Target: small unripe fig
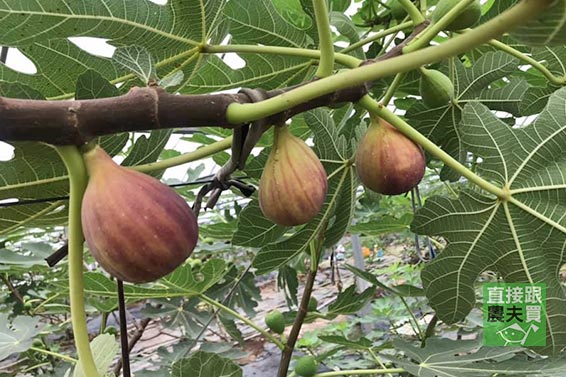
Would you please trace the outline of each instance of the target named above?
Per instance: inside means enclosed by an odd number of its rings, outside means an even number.
[[[469,5],[449,24],[445,28],[445,30],[453,31],[468,28],[477,23],[481,16],[481,5],[479,0],[476,0]],[[462,0],[440,0],[432,14],[432,21],[437,22],[447,13],[457,5]]]
[[[198,238],[198,225],[195,216],[185,200],[172,189],[155,178],[118,165],[111,158],[101,147],[97,146],[83,155],[90,178],[82,203],[82,227],[87,244],[96,261],[111,275],[124,281],[138,283],[154,281],[172,272],[192,253]]]
[[[318,364],[315,358],[311,356],[304,356],[299,358],[296,363],[294,369],[295,373],[299,376],[304,377],[313,377],[316,373],[318,368]]]
[[[275,333],[280,334],[284,333],[285,327],[285,320],[283,315],[280,311],[276,310],[273,310],[267,314],[265,318],[265,322],[269,329]]]
[[[444,106],[454,98],[454,87],[450,79],[440,71],[423,68],[421,70],[421,76],[419,84],[420,93],[424,102],[427,106],[432,108]]]
[[[311,297],[309,300],[308,305],[308,310],[309,312],[313,312],[317,310],[318,304],[318,302],[316,298],[315,297]]]
[[[111,326],[107,326],[104,330],[104,333],[116,336],[119,332],[118,331],[115,327]]]
[[[259,205],[264,216],[276,224],[286,226],[293,226],[307,223],[311,220],[320,212],[327,193],[327,178],[325,170],[317,156],[303,140],[291,134],[286,126],[276,126],[274,144],[263,171],[259,186]]]
[[[356,156],[356,167],[357,173],[363,184],[369,189],[382,194],[391,195],[401,194],[410,190],[418,184],[424,175],[426,162],[422,148],[405,136],[385,120],[380,118],[374,118],[359,145]]]

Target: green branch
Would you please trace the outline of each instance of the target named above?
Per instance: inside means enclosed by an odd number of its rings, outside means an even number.
[[[40,353],[41,353],[61,359],[73,364],[77,363],[78,360],[75,359],[69,356],[51,351],[40,348],[34,347],[30,347],[30,350]]]
[[[205,46],[202,51],[204,53],[230,53],[228,52],[240,53],[271,54],[302,57],[317,60],[321,58],[321,52],[318,50],[299,48],[276,46],[246,45],[232,45],[213,45]],[[356,67],[362,62],[361,60],[343,53],[335,53],[334,58],[338,64],[350,67]]]
[[[199,294],[198,297],[203,301],[209,304],[222,310],[243,322],[254,329],[260,333],[266,338],[276,345],[280,349],[284,349],[283,343],[267,331],[262,328],[252,321],[239,314],[239,313],[217,301],[203,294]]]
[[[402,50],[405,54],[419,50],[426,46],[448,25],[458,17],[463,10],[476,0],[462,0],[453,8],[442,17],[438,22],[431,24]]]
[[[419,10],[411,1],[412,0],[398,0],[399,2],[407,12],[412,21],[412,22],[415,26],[425,22],[425,18],[424,17]]]
[[[145,173],[155,171],[162,170],[187,163],[199,160],[229,148],[232,143],[232,136],[228,137],[190,152],[182,154],[178,156],[155,162],[134,166],[130,167],[134,170]]]
[[[541,0],[537,1],[523,1],[465,35],[461,35],[451,39],[437,46],[429,47],[422,50],[335,74],[335,75],[312,82],[267,100],[252,104],[244,104],[232,103],[227,109],[227,118],[230,123],[237,124],[246,123],[278,113],[297,105],[337,90],[348,88],[402,72],[407,72],[423,65],[435,62],[470,50],[500,36],[515,27],[536,16],[550,5],[553,0]]]
[[[318,68],[315,77],[324,77],[329,76],[333,73],[334,61],[334,48],[332,34],[330,27],[329,16],[327,6],[327,0],[313,0],[313,5],[319,39],[319,47],[321,54]]]
[[[395,33],[406,30],[411,29],[413,25],[413,21],[408,21],[392,27],[381,31],[357,42],[352,44],[345,48],[339,51],[340,53],[345,54],[349,52],[365,45],[374,41]]]
[[[497,49],[517,58],[530,65],[537,70],[543,74],[552,84],[562,86],[566,85],[566,75],[561,77],[554,75],[549,69],[539,62],[533,58],[510,46],[504,43],[497,40],[492,40],[487,43]]]
[[[382,106],[387,106],[405,77],[406,73],[397,73],[392,82],[389,86],[381,101]]]
[[[279,377],[283,377],[287,376],[290,362],[303,324],[308,313],[308,306],[312,293],[322,250],[324,232],[326,228],[325,226],[318,234],[317,238],[313,239],[309,244],[311,257],[310,262],[310,269],[307,275],[302,297],[293,325],[290,331],[288,339],[282,352],[277,375]]]
[[[69,175],[70,187],[68,232],[68,244],[69,254],[68,258],[69,270],[69,284],[72,328],[75,344],[84,375],[88,377],[99,377],[90,346],[84,302],[83,259],[83,245],[84,239],[81,221],[81,203],[88,181],[86,171],[81,154],[76,146],[64,146],[56,148],[66,167]]]

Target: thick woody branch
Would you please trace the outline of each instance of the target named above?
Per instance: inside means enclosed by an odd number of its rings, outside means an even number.
[[[47,101],[0,98],[0,140],[9,141],[41,141],[57,145],[74,144],[78,145],[98,136],[127,131],[135,131],[194,126],[207,126],[214,125],[224,127],[231,127],[225,117],[226,109],[229,104],[242,101],[244,96],[227,94],[182,96],[170,94],[158,87],[149,87],[145,88],[134,88],[125,95],[117,97],[88,100]]]
[[[151,86],[143,88],[133,88],[127,94],[117,97],[99,99],[54,101],[16,99],[0,97],[0,141],[40,141],[56,145],[82,144],[96,137],[120,132],[153,130],[157,129],[214,126],[234,128],[242,125],[232,124],[226,118],[226,108],[233,103],[252,103],[251,99],[245,93],[231,94],[196,95],[176,95],[168,93],[160,87]],[[368,92],[371,82],[336,91],[297,105],[281,113],[275,114],[265,120],[270,124],[278,124],[297,114],[319,107],[357,101]],[[400,55],[403,47],[427,25],[423,24],[416,28],[412,35],[405,41],[376,60],[382,60]],[[310,83],[307,82],[297,86],[269,91],[264,98],[268,99]],[[375,62],[366,61],[363,65]]]
[[[13,99],[0,97],[0,141],[41,141],[56,145],[82,144],[98,136],[129,131],[138,131],[173,128],[215,126],[233,128],[241,125],[229,123],[226,118],[226,108],[232,103],[250,103],[249,98],[244,94],[189,95],[185,96],[171,94],[158,87],[136,88],[122,96],[102,99],[54,101]],[[268,118],[271,123],[283,121],[296,114],[320,106],[355,101],[368,92],[365,86],[358,86],[320,97]],[[268,93],[268,98],[274,97],[285,90],[276,90]]]

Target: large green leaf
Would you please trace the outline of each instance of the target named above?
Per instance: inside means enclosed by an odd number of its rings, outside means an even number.
[[[429,338],[426,342],[426,347],[422,348],[398,339],[393,340],[394,347],[404,353],[406,358],[396,358],[389,356],[385,356],[414,376],[423,377],[475,377],[501,375],[512,376],[557,376],[563,373],[566,364],[566,360],[528,360],[518,354],[514,359],[510,359],[522,350],[516,347],[482,347],[480,340],[459,340],[455,341],[443,338]]]
[[[107,334],[101,334],[92,340],[90,344],[95,364],[99,375],[104,376],[110,375],[107,373],[110,366],[119,349],[119,346],[113,335]],[[85,375],[83,372],[80,360],[79,360],[74,369],[73,377],[84,377]]]
[[[33,339],[40,331],[39,317],[34,318],[25,316],[20,316],[16,317],[11,321],[8,320],[9,316],[7,313],[0,313],[0,360],[3,360],[12,354],[27,351],[32,345]]]
[[[549,45],[562,45],[566,43],[566,0],[555,0],[550,7],[535,18],[527,21],[512,31],[512,36],[524,43],[530,45],[542,46]]]
[[[564,21],[566,18],[566,0],[555,0],[550,7],[535,18],[527,21],[511,32],[512,37],[524,44],[536,46],[561,45],[566,44],[566,24]],[[495,17],[510,7],[516,4],[519,0],[496,0],[487,13],[482,16],[481,23],[485,22]]]
[[[237,230],[234,234],[232,241],[234,245],[252,247],[261,247],[269,243],[274,242],[282,236],[288,228],[286,227],[277,225],[264,217],[261,211],[257,200],[252,200],[241,212],[238,217],[238,225]]]
[[[239,87],[247,87],[260,86],[267,89],[296,84],[311,76],[313,72],[310,61],[303,58],[273,54],[249,54],[241,53],[240,56],[246,63],[245,67],[235,70],[231,69],[223,60],[216,56],[210,56],[205,59],[199,57],[195,63],[197,67],[187,81],[181,85],[178,90],[182,93],[203,93]],[[304,47],[307,42],[305,33],[291,24],[280,15],[270,1],[262,0],[230,1],[226,6],[225,13],[230,25],[231,44],[256,44],[292,47]]]
[[[193,271],[188,264],[180,267],[170,274],[154,283],[144,286],[129,284],[124,284],[124,290],[125,298],[131,301],[153,298],[190,297],[203,293],[222,279],[228,271],[226,268],[226,262],[219,259],[211,259],[197,271]],[[101,273],[90,272],[85,274],[85,293],[88,295],[112,299],[116,299],[117,286],[115,281],[110,279]],[[68,290],[68,285],[65,280],[51,282],[55,285],[64,290]]]
[[[356,293],[356,285],[351,285],[339,294],[335,301],[328,307],[328,311],[326,315],[330,318],[333,318],[341,314],[352,314],[358,312],[365,306],[368,301],[372,299],[375,293],[375,287],[370,287],[360,293]]]
[[[350,227],[350,232],[357,233],[368,236],[375,236],[408,230],[410,226],[413,216],[410,214],[405,214],[399,218],[388,216],[383,216],[378,219],[362,223],[358,223]]]
[[[241,377],[243,376],[241,368],[231,360],[222,357],[215,354],[200,351],[195,353],[189,358],[179,360],[172,365],[171,377],[183,377],[187,376],[198,377]]]
[[[517,83],[509,83],[508,89],[490,90],[485,90],[490,84],[514,72],[518,65],[518,60],[502,52],[489,52],[476,61],[471,68],[466,68],[459,60],[453,59],[455,72],[452,78],[455,88],[455,98],[452,103],[436,108],[429,108],[421,101],[417,103],[408,110],[406,116],[411,124],[426,136],[439,145],[447,152],[461,162],[466,162],[467,156],[467,151],[462,141],[462,134],[460,122],[461,118],[461,109],[464,104],[478,98],[488,106],[507,111],[513,110],[513,102],[517,108],[527,87],[515,91]],[[452,171],[445,168],[442,173],[442,178],[456,180],[460,176]]]
[[[36,65],[37,73],[29,74],[15,71],[4,65],[0,64],[0,81],[16,82],[28,85],[41,92],[44,96],[49,97],[71,93],[75,90],[75,83],[80,75],[87,70],[94,70],[108,80],[124,75],[127,71],[118,71],[108,58],[90,55],[68,40],[64,39],[56,39],[22,45],[17,44],[20,51],[25,55]]]
[[[481,272],[493,269],[500,273],[505,282],[545,283],[547,288],[547,352],[556,353],[566,345],[566,322],[562,319],[566,308],[566,295],[557,275],[557,267],[565,263],[566,239],[566,104],[566,87],[553,94],[546,109],[541,113],[536,122],[528,127],[513,129],[502,122],[481,103],[470,103],[464,108],[462,134],[466,148],[483,159],[476,170],[483,178],[502,188],[504,195],[497,197],[475,191],[465,191],[455,200],[440,197],[429,199],[423,209],[417,213],[412,228],[417,233],[443,236],[450,242],[442,254],[422,271],[422,279],[430,302],[442,321],[451,323],[461,320],[469,313],[475,303],[474,283]]]
[[[347,143],[344,136],[339,135],[339,130],[331,116],[329,110],[318,108],[304,114],[305,121],[314,133],[314,149],[321,160],[334,160],[339,163],[348,158],[347,153]]]
[[[147,0],[133,1],[103,1],[83,0],[71,1],[53,0],[42,2],[32,0],[14,1],[2,0],[0,4],[0,17],[4,31],[0,36],[0,44],[18,48],[35,63],[38,73],[34,75],[24,75],[2,66],[0,76],[2,80],[23,82],[39,90],[46,96],[66,95],[74,91],[73,85],[77,76],[87,68],[97,69],[106,79],[116,79],[129,72],[116,69],[109,59],[90,55],[75,46],[65,38],[83,36],[105,38],[114,46],[127,46],[134,45],[145,47],[166,72],[174,68],[163,61],[183,63],[183,70],[188,80],[195,67],[194,62],[187,61],[186,51],[210,40],[217,43],[226,35],[225,18],[222,14],[225,2],[220,0],[172,0],[161,6]]]
[[[244,39],[249,43],[284,46],[301,47],[306,43],[306,37],[303,31],[286,21],[277,11],[270,0],[238,0],[240,1],[230,1],[226,7],[226,14],[230,20],[230,31],[233,36],[236,43]]]

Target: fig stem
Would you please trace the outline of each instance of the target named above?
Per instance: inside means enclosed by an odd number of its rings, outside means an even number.
[[[385,37],[391,34],[398,33],[398,32],[410,29],[413,25],[413,21],[408,21],[392,27],[378,32],[347,47],[341,50],[340,49],[340,54],[345,54],[356,49],[374,41]]]
[[[566,85],[566,76],[562,76],[560,77],[555,75],[545,66],[535,59],[530,56],[526,55],[520,51],[498,40],[493,39],[487,43],[497,49],[517,58],[527,63],[537,70],[542,74],[548,79],[550,83],[561,86]],[[468,32],[473,29],[466,29],[462,31],[458,31],[458,34],[464,34]]]
[[[261,102],[250,104],[231,103],[226,110],[226,117],[229,123],[240,124],[267,117],[324,95],[402,72],[408,72],[422,65],[439,61],[462,53],[479,46],[491,40],[537,16],[551,5],[554,0],[540,0],[536,1],[522,1],[464,35],[460,35],[438,45],[426,48],[413,53],[400,55],[393,58],[366,65],[314,81]]]
[[[398,1],[403,7],[407,12],[412,21],[413,25],[418,25],[426,21],[424,17],[416,6],[409,0],[398,0]]]
[[[387,106],[394,95],[398,87],[399,87],[406,75],[406,73],[397,73],[392,82],[389,86],[381,101],[381,102],[383,106]]]
[[[84,239],[81,221],[81,210],[82,200],[87,184],[87,174],[81,154],[76,146],[61,146],[55,148],[68,170],[70,191],[68,231],[68,243],[69,255],[68,259],[69,269],[69,281],[71,316],[73,335],[78,357],[85,377],[99,377],[90,346],[84,302],[83,259],[83,245]]]
[[[131,167],[133,168],[131,169],[144,173],[165,169],[202,159],[216,153],[230,148],[232,141],[232,135],[221,140],[205,146],[194,151],[160,161]]]
[[[277,46],[269,46],[228,44],[230,45],[213,45],[205,46],[202,52],[205,53],[228,53],[232,52],[239,53],[266,54],[270,54],[308,58],[319,60],[321,56],[321,52],[319,50],[315,50],[300,48]],[[335,59],[338,64],[349,67],[357,67],[363,61],[352,56],[347,55],[348,50],[344,50],[343,52],[335,53]],[[397,26],[395,29],[391,28],[387,35],[399,31]],[[411,24],[407,25],[400,30],[407,29]],[[364,42],[369,44],[370,41]],[[383,36],[384,30],[381,35]]]
[[[32,346],[30,349],[36,352],[45,354],[50,356],[55,357],[70,363],[75,364],[79,361],[69,356],[59,353],[44,349]]]
[[[275,337],[267,331],[262,328],[252,321],[239,314],[239,313],[217,301],[203,294],[199,294],[198,297],[203,301],[213,306],[218,308],[235,317],[260,333],[266,338],[276,345],[280,350],[284,349],[284,344]]]
[[[319,63],[315,77],[324,77],[329,76],[333,73],[334,63],[334,51],[333,38],[329,21],[329,15],[327,7],[327,0],[312,0],[319,39],[319,44],[320,56]]]
[[[403,53],[405,54],[419,50],[427,46],[430,42],[433,39],[461,14],[460,13],[476,0],[462,0],[452,9],[448,12],[436,23],[432,23],[420,34],[403,49]]]

